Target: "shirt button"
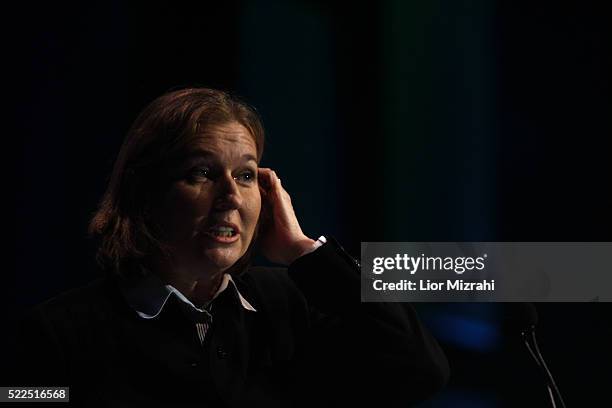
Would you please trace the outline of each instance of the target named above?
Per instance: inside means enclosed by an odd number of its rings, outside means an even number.
[[[217,355],[219,359],[226,359],[229,357],[229,353],[224,349],[222,347],[218,347],[217,350]]]

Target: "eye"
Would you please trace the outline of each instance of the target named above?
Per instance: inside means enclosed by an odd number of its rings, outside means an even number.
[[[198,166],[191,169],[190,170],[188,174],[188,178],[194,180],[206,179],[210,179],[211,175],[211,171],[208,167]]]
[[[241,173],[236,177],[235,178],[236,180],[245,183],[251,183],[255,181],[256,177],[255,172],[251,171],[252,170],[248,170]]]

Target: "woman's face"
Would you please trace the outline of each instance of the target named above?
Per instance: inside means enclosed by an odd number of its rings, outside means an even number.
[[[261,199],[257,177],[257,150],[253,138],[247,129],[238,123],[232,122],[227,124],[209,128],[204,135],[198,137],[189,145],[187,157],[171,170],[173,177],[169,188],[155,214],[155,218],[162,231],[164,242],[170,246],[174,267],[184,268],[191,273],[216,273],[225,271],[244,255],[253,238],[261,207]]]

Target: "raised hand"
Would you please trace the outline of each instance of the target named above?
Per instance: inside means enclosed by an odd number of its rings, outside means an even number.
[[[268,168],[258,168],[259,186],[262,198],[262,220],[259,235],[259,243],[264,256],[272,262],[288,265],[302,255],[311,251],[315,241],[305,235],[302,231],[294,211],[289,194],[282,186],[280,180],[274,171]]]

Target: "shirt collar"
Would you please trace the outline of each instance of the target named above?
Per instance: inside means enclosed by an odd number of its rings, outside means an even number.
[[[198,312],[204,312],[203,308],[198,308],[179,291],[171,285],[163,283],[160,278],[151,274],[142,279],[134,286],[121,285],[121,290],[129,305],[137,312],[140,317],[147,319],[151,319],[157,317],[172,294],[173,294],[181,301]],[[230,274],[225,273],[223,276],[221,284],[211,301],[216,298],[230,286],[236,295],[242,307],[246,310],[256,312],[255,308],[241,295],[237,287]]]

